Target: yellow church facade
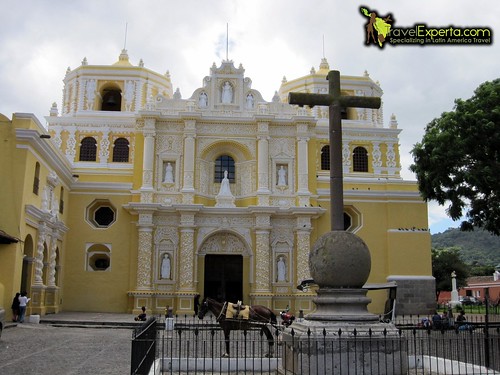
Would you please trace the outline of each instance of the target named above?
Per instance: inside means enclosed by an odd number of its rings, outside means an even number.
[[[132,65],[125,50],[113,65],[90,65],[85,58],[77,69],[66,71],[61,107],[54,103],[47,118],[47,131],[33,115],[14,114],[12,120],[1,117],[1,130],[10,147],[1,151],[3,175],[15,176],[11,185],[1,187],[4,206],[10,208],[0,213],[0,227],[13,242],[0,246],[0,300],[8,307],[15,292],[25,288],[32,297],[31,313],[45,314],[61,311],[137,312],[142,305],[159,314],[171,306],[177,314],[193,314],[195,295],[266,305],[278,312],[288,306],[294,311],[313,311],[313,291],[299,291],[296,285],[309,278],[308,255],[316,239],[330,229],[328,109],[324,107],[303,108],[287,104],[288,92],[326,92],[329,86],[325,78],[330,68],[326,60],[303,77],[284,81],[270,102],[265,101],[243,69],[226,60],[218,66],[214,63],[199,87],[187,99],[173,89],[170,75],[153,72],[142,64]],[[401,179],[398,140],[400,130],[394,115],[385,127],[382,110],[346,108],[343,114],[343,161],[345,229],[359,235],[369,246],[372,262],[369,283],[376,284],[394,281],[398,284],[398,313],[428,312],[435,304],[426,203],[422,201],[415,182]],[[367,75],[341,77],[341,91],[350,95],[382,97],[382,88]],[[372,312],[383,313],[387,290],[370,292]],[[39,192],[33,191],[38,180]]]

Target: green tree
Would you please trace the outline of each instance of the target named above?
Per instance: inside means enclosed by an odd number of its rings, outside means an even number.
[[[488,266],[477,264],[471,264],[469,269],[471,270],[469,272],[470,276],[492,276],[495,271],[495,267],[493,266]]]
[[[464,263],[460,256],[460,249],[455,247],[449,247],[451,248],[436,249],[432,249],[432,273],[436,280],[436,297],[438,298],[441,291],[452,291],[452,286],[451,278],[452,271],[456,273],[457,288],[462,287],[467,285],[468,269],[468,265]]]
[[[471,231],[476,226],[500,236],[500,79],[482,84],[476,89],[473,96],[466,100],[456,99],[453,111],[443,113],[440,117],[433,120],[427,125],[422,141],[416,144],[412,150],[414,161],[410,168],[416,175],[422,196],[426,201],[435,200],[443,207],[448,201],[447,214],[454,220],[465,218],[459,229]]]

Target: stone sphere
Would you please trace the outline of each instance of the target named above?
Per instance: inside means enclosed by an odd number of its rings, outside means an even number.
[[[321,236],[314,245],[309,257],[309,265],[312,278],[320,287],[339,288],[361,288],[366,282],[369,276],[371,268],[371,259],[368,247],[363,240],[354,234],[349,232],[339,231],[332,231]]]

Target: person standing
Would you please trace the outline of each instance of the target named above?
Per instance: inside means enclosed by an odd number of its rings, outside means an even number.
[[[27,295],[26,291],[23,291],[19,297],[19,322],[23,324],[25,316],[27,304],[30,300],[31,299],[27,297]]]
[[[12,320],[13,322],[17,322],[19,318],[19,312],[20,300],[19,302],[20,293],[18,292],[13,299],[11,307],[13,316]]]

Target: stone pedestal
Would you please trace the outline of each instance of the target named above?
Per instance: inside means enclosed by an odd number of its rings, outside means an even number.
[[[38,314],[42,316],[46,314],[45,297],[46,291],[46,287],[43,285],[33,285],[28,296],[32,300],[27,304],[27,308],[26,315]]]
[[[45,299],[46,313],[49,314],[54,313],[58,313],[60,309],[59,300],[59,287],[52,286],[46,288]]]
[[[366,322],[379,322],[379,316],[372,314],[367,311],[367,306],[371,299],[366,296],[367,290],[362,289],[340,288],[321,288],[317,290],[317,297],[313,299],[317,309],[306,316],[306,320],[323,321]]]
[[[291,327],[286,328],[282,336],[282,345],[284,345],[280,373],[288,375],[303,374],[370,374],[374,375],[399,374],[406,374],[408,370],[405,339],[401,338],[396,328],[392,324],[376,323],[367,323],[329,322],[304,320],[303,322],[294,322]]]
[[[369,250],[362,239],[351,233],[340,231],[332,231],[320,237],[315,244],[309,256],[309,266],[312,278],[319,286],[316,297],[313,301],[317,309],[306,316],[303,321],[294,323],[284,331],[282,338],[283,346],[281,374],[393,374],[407,374],[407,355],[405,342],[393,324],[380,323],[377,316],[368,312],[367,306],[371,301],[366,295],[367,291],[362,288],[368,278],[371,266],[371,260]]]

